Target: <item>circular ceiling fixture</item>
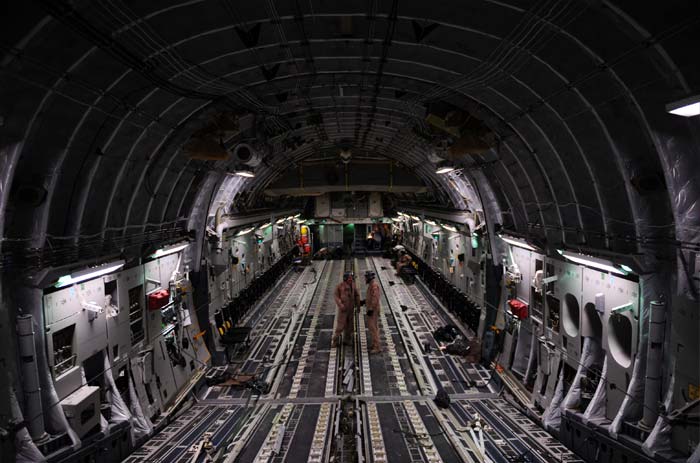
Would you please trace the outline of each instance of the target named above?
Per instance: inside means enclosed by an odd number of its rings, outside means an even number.
[[[259,148],[247,143],[240,143],[234,147],[232,154],[236,163],[249,166],[254,167],[260,164],[263,156]]]

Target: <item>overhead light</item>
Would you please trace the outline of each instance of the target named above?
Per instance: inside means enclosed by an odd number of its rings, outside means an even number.
[[[283,218],[278,219],[276,222],[276,224],[280,224],[284,222],[287,219],[283,217]]]
[[[58,288],[64,287],[70,285],[84,281],[110,273],[120,269],[126,264],[124,260],[119,261],[113,262],[86,269],[67,275],[60,277],[54,286]]]
[[[239,231],[236,235],[236,236],[240,236],[245,235],[255,230],[255,227],[253,227],[251,228],[246,229]]]
[[[700,95],[695,95],[690,97],[689,97],[666,105],[666,111],[672,114],[687,117],[697,116],[700,115]]]
[[[456,232],[458,231],[456,227],[452,226],[453,225],[442,224],[442,227],[447,230],[452,232]]]
[[[445,174],[451,172],[455,170],[454,167],[446,166],[442,166],[444,167],[438,167],[436,170],[436,174]]]
[[[190,243],[184,243],[163,248],[158,250],[154,253],[149,256],[149,258],[158,258],[166,256],[183,250],[188,247]]]
[[[450,163],[446,161],[444,161],[437,164],[435,173],[438,174],[445,174],[451,172],[455,170],[455,167]]]
[[[425,223],[426,223],[432,226],[436,226],[437,224],[437,223],[431,220],[427,219],[426,218]]]
[[[621,264],[618,266],[624,271],[628,273],[634,273],[633,269],[627,265]]]
[[[403,219],[399,217],[398,217],[391,218],[392,221],[397,222],[402,222],[403,220]]]
[[[402,217],[406,216],[408,215],[402,212],[397,212],[398,215]]]
[[[255,177],[255,173],[252,170],[248,169],[240,168],[233,171],[233,174],[237,176],[247,178],[251,178]]]
[[[538,251],[540,250],[531,245],[526,241],[522,239],[507,236],[503,235],[498,235],[502,240],[511,245],[532,251]]]
[[[260,229],[264,229],[270,226],[272,224],[269,222],[264,224],[257,228]]]
[[[415,216],[411,216],[409,217],[413,220],[418,221],[420,220],[419,217]]]
[[[297,221],[297,224],[302,225],[300,224],[305,224],[306,222],[306,220],[301,220]]]
[[[579,264],[589,266],[594,268],[612,273],[623,275],[628,274],[624,270],[618,267],[611,261],[591,256],[584,255],[563,250],[558,250],[558,253],[566,259]]]
[[[300,217],[301,215],[301,213],[299,213],[293,216],[294,219],[295,217],[295,219]]]

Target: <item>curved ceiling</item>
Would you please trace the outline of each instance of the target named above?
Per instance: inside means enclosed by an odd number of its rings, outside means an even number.
[[[434,193],[435,203],[462,206],[450,183],[436,174],[428,159],[432,148],[414,130],[424,124],[427,104],[443,101],[462,108],[486,124],[499,140],[491,150],[462,159],[466,179],[479,172],[476,187],[493,189],[506,228],[558,242],[619,250],[637,250],[640,240],[670,239],[675,231],[666,136],[688,137],[688,123],[664,113],[664,105],[700,87],[696,55],[698,48],[698,2],[472,0],[468,1],[273,1],[47,1],[15,2],[4,16],[0,84],[5,186],[12,185],[3,233],[11,242],[38,249],[58,243],[101,247],[107,239],[127,244],[146,234],[184,227],[194,208],[202,208],[202,187],[231,167],[226,161],[196,161],[183,154],[183,144],[217,110],[254,116],[254,131],[273,147],[254,180],[245,184],[252,202],[261,201],[264,189],[296,162],[346,143],[363,152],[382,155],[412,169]],[[283,141],[295,137],[305,143],[290,147]]]

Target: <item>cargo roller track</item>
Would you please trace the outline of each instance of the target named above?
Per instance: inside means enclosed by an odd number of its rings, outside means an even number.
[[[442,351],[432,333],[436,328],[456,321],[422,285],[405,285],[396,275],[388,260],[374,257],[339,261],[318,261],[301,273],[289,272],[270,296],[257,306],[246,321],[253,329],[253,345],[229,370],[263,376],[271,387],[265,395],[231,388],[212,387],[202,398],[126,461],[251,462],[468,462],[580,462],[574,455],[501,396],[490,380],[491,370]],[[355,337],[346,345],[330,348],[336,318],[333,292],[344,271],[354,271],[361,298],[365,297],[364,271],[375,270],[382,291],[379,321],[383,353],[369,355],[370,338],[363,309],[355,313]],[[439,409],[432,400],[440,387],[451,395],[450,409]],[[205,437],[217,451],[208,455],[200,449]]]

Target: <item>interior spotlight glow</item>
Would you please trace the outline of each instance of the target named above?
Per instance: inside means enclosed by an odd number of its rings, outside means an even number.
[[[84,281],[110,273],[120,269],[125,265],[125,261],[122,260],[113,262],[86,269],[67,275],[60,277],[54,287],[59,288],[63,287]]]
[[[436,174],[445,174],[454,171],[455,169],[454,165],[447,161],[442,161],[437,164],[436,169],[436,171],[435,169]]]
[[[233,172],[234,175],[246,178],[251,178],[255,177],[255,173],[251,170],[243,169],[238,169]]]
[[[420,220],[419,217],[415,216],[411,216],[409,217],[413,220],[418,221]]]
[[[172,254],[183,250],[189,246],[189,243],[181,244],[163,248],[158,250],[154,253],[149,256],[149,258],[158,258]]]
[[[442,227],[443,228],[449,231],[453,232],[457,232],[457,228],[451,225],[449,225],[443,224]]]
[[[451,172],[455,170],[454,167],[450,166],[441,166],[443,167],[438,167],[435,172],[437,173],[435,174],[445,174]]]
[[[276,224],[280,224],[282,223],[287,219],[285,218],[281,218],[277,220],[276,223]]]
[[[235,235],[237,236],[242,236],[247,234],[255,230],[255,228],[253,227],[251,228],[245,229],[240,231]]]
[[[691,117],[700,115],[700,95],[695,95],[690,97],[689,97],[666,105],[666,111],[672,114],[687,117]]]
[[[589,266],[601,270],[620,275],[625,275],[626,273],[623,269],[616,267],[614,263],[608,260],[590,256],[575,253],[563,250],[558,250],[558,253],[566,259],[579,264]]]
[[[391,218],[392,221],[397,222],[402,222],[403,220],[403,219],[399,217],[398,217]]]
[[[292,217],[295,218],[295,219],[300,217],[301,215],[301,213],[298,213]]]
[[[425,223],[430,225],[432,226],[436,226],[437,224],[437,223],[431,220],[427,219],[426,218]]]
[[[272,224],[270,223],[269,222],[264,224],[257,228],[260,230],[264,229],[270,226]]]
[[[634,273],[633,269],[627,265],[621,264],[619,265],[622,270],[628,273]]]
[[[503,236],[505,235],[498,235],[502,240],[511,245],[532,251],[538,251],[538,249],[527,242],[527,241],[513,237]]]

